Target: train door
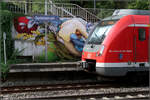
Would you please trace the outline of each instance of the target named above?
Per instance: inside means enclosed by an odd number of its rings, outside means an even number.
[[[148,62],[148,48],[149,36],[148,38],[149,31],[148,27],[136,27],[135,30],[135,37],[136,35],[135,42],[135,59],[136,61],[135,62]],[[144,63],[141,63],[140,67],[141,66],[145,66]],[[145,24],[141,25],[141,26],[145,26],[143,25]]]
[[[150,66],[150,15],[149,17],[149,29],[148,27],[149,33],[148,32],[149,40],[149,45],[148,43],[149,51],[149,68]]]
[[[148,51],[149,55],[148,53],[149,57],[148,56],[149,61],[149,68],[150,66],[150,15],[149,18],[149,23],[148,27],[149,25],[148,29],[149,31],[148,36],[149,38],[148,45],[149,49],[148,47],[149,50]]]
[[[148,35],[149,39],[148,44],[149,50],[148,48],[149,53],[148,51],[149,58],[148,56],[149,62],[149,68],[150,66],[150,23],[149,25],[149,29],[148,27],[149,32]],[[150,19],[150,18],[149,17],[149,19]],[[149,22],[150,22],[150,21],[149,20]]]

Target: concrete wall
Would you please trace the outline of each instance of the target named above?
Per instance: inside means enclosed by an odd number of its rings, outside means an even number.
[[[15,49],[18,49],[19,51],[23,50],[24,51],[20,54],[23,56],[39,56],[43,51],[44,53],[45,47],[46,46],[38,46],[40,45],[36,46],[33,41],[27,41],[19,40],[15,40]]]

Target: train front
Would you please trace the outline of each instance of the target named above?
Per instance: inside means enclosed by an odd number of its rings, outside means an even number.
[[[100,74],[103,73],[104,70],[98,70],[100,69],[96,66],[99,64],[103,64],[105,60],[103,60],[107,57],[104,57],[103,52],[105,51],[105,47],[106,48],[104,43],[105,39],[110,32],[110,31],[113,27],[117,20],[116,19],[114,20],[110,19],[108,20],[104,20],[100,22],[100,23],[96,25],[92,32],[90,34],[87,40],[83,49],[82,56],[82,68],[83,68],[89,72],[96,73]]]

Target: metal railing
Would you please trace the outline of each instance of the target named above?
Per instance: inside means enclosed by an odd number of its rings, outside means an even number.
[[[91,8],[83,8],[75,4],[67,3],[54,3],[50,0],[49,0],[47,4],[47,7],[48,15],[56,15],[62,17],[67,17],[71,18],[75,17],[79,17],[87,21],[88,22],[92,22],[94,23],[108,16],[111,16],[114,11],[114,9],[103,9],[95,8],[97,9]],[[7,3],[7,6],[10,11],[16,13],[22,13],[26,15],[44,15],[45,13],[45,3],[43,2],[30,2],[20,1],[14,2],[16,1],[11,1]]]
[[[12,12],[17,13],[21,13],[23,14],[32,16],[33,15],[44,15],[45,13],[45,11],[47,11],[47,15],[56,15],[62,17],[72,17],[70,18],[77,17],[75,16],[64,8],[62,7],[58,7],[54,4],[52,2],[48,2],[47,5],[47,9],[45,9],[45,3],[43,2],[34,2],[18,1],[19,2],[14,1],[11,1],[7,2],[7,8]]]
[[[92,8],[83,8],[85,9],[98,17],[103,19],[104,18],[109,16],[113,16],[112,15],[115,10],[116,9],[107,9],[95,8],[96,9]]]
[[[10,1],[8,2],[7,3],[7,9],[8,9],[12,12],[17,13],[21,13],[27,15],[32,15],[30,16],[35,15],[44,15],[45,13],[45,3],[43,2],[33,2],[19,1],[15,2],[17,1]],[[48,12],[48,15],[52,15],[52,13],[50,12]],[[51,5],[49,3],[47,5]],[[49,9],[51,8],[46,8]],[[47,6],[49,7],[51,6]]]
[[[114,10],[115,9],[103,9],[95,8],[97,9],[91,8],[83,8],[75,4],[67,3],[54,3],[50,0],[49,1],[47,4],[47,9],[48,15],[57,15],[57,16],[70,18],[79,17],[85,20],[85,21],[94,23],[108,16],[112,15],[112,14]],[[11,1],[7,3],[7,6],[10,11],[16,13],[21,13],[27,15],[44,15],[45,13],[45,3],[43,2],[28,2],[22,1],[16,2],[12,1],[11,3]]]
[[[50,9],[52,9],[56,12],[59,12],[56,10],[61,9],[63,9],[58,13],[56,14],[58,15],[65,16],[66,11],[70,16],[72,15],[76,17],[79,17],[87,21],[88,22],[93,22],[94,23],[100,20],[100,18],[90,12],[83,8],[75,4],[67,3],[52,3],[52,2],[51,0],[48,1],[51,2],[51,5],[52,5],[54,6]]]
[[[66,8],[56,6],[51,0],[49,0],[49,2],[48,7],[49,5],[48,9],[49,7],[48,11],[49,11],[54,15],[56,15],[62,17],[77,17],[70,12],[65,9]]]
[[[27,6],[26,2],[19,2],[9,1],[8,3],[7,1],[7,6],[6,6],[8,10],[12,11],[10,12],[19,13],[26,14],[27,12]]]

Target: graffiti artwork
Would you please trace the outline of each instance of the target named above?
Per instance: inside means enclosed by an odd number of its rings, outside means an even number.
[[[73,60],[80,57],[86,38],[87,40],[88,35],[87,31],[88,31],[87,25],[89,25],[88,23],[83,20],[79,18],[65,19],[61,19],[57,16],[35,16],[31,17],[23,16],[24,17],[19,17],[14,19],[14,25],[15,31],[13,35],[13,36],[15,40],[15,48],[20,49],[24,49],[23,55],[26,56],[31,55],[29,56],[33,56],[37,59],[44,59],[45,57],[45,43],[46,45],[45,36],[45,32],[47,32],[47,40],[48,48],[47,46],[48,61],[56,61],[66,59]]]

